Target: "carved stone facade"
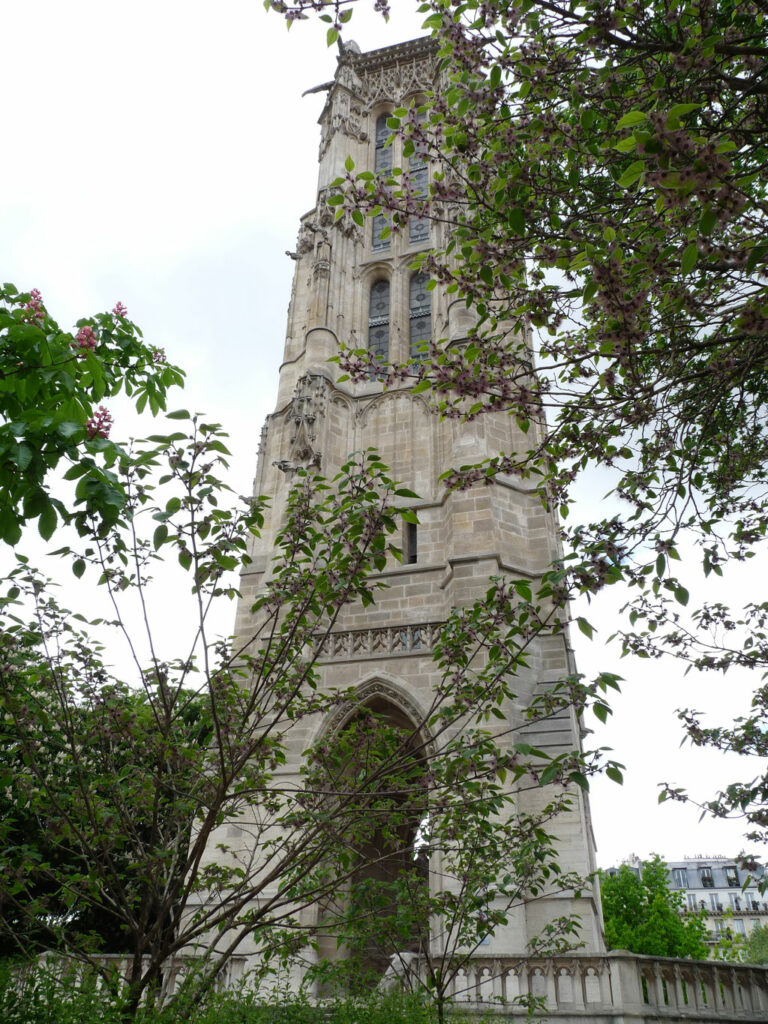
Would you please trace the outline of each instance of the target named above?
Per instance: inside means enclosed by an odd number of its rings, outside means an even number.
[[[422,721],[441,676],[431,657],[437,631],[455,607],[466,606],[486,593],[490,577],[506,572],[534,580],[558,557],[557,523],[524,481],[502,480],[494,487],[447,494],[439,478],[448,468],[532,443],[506,415],[489,415],[467,425],[435,416],[423,398],[404,387],[385,392],[375,379],[357,384],[340,381],[338,365],[329,362],[341,341],[358,348],[367,345],[373,317],[372,287],[386,281],[388,349],[391,360],[405,360],[412,351],[414,320],[427,316],[430,334],[460,341],[468,327],[464,305],[435,289],[425,315],[423,303],[414,313],[413,258],[422,249],[444,242],[432,225],[432,236],[411,243],[407,229],[375,248],[371,222],[347,231],[335,229],[323,198],[330,183],[344,172],[344,161],[351,154],[357,168],[374,167],[377,120],[430,90],[434,75],[433,44],[425,39],[364,54],[347,44],[320,119],[321,141],[317,206],[303,217],[294,258],[295,273],[276,407],[263,432],[254,491],[273,497],[261,538],[252,552],[253,562],[242,578],[236,633],[245,638],[251,631],[250,609],[265,579],[295,468],[314,466],[331,479],[352,452],[375,446],[394,477],[418,495],[418,554],[408,565],[392,561],[380,575],[388,585],[368,609],[354,604],[343,609],[333,636],[326,640],[319,655],[320,674],[330,688],[355,688],[359,700],[383,699],[412,721]],[[554,918],[576,911],[581,915],[584,951],[595,956],[604,952],[598,900],[590,893],[577,901],[562,892],[515,909],[482,952],[487,958],[525,955],[528,941]],[[586,875],[596,869],[587,796],[579,790],[559,824],[560,856],[564,869]],[[519,676],[522,702],[574,670],[566,635],[543,638]],[[580,723],[574,714],[564,711],[546,721],[521,726],[515,737],[554,754],[578,746]],[[318,721],[301,736],[305,746],[346,720],[350,708],[340,706],[329,721]],[[298,745],[285,771],[296,779],[302,751]],[[547,795],[521,794],[520,806],[530,810]],[[394,166],[405,162],[395,143]],[[517,712],[511,703],[506,712],[512,722]]]

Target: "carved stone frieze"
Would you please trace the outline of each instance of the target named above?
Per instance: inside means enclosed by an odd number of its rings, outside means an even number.
[[[423,654],[431,652],[443,624],[439,622],[426,623],[333,632],[324,639],[318,654],[318,661],[358,660],[368,658],[379,658],[383,656]]]
[[[400,63],[375,69],[363,75],[361,94],[368,107],[383,100],[389,100],[396,103],[402,102],[414,94],[430,90],[434,84],[434,64],[429,60],[415,58],[407,63]]]

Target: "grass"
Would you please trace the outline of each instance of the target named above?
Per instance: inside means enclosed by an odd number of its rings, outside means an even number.
[[[304,998],[286,994],[278,1001],[272,992],[267,1000],[260,1000],[257,994],[244,988],[209,994],[198,1007],[182,1006],[160,1009],[140,1009],[135,1024],[435,1024],[437,1017],[433,1009],[418,998],[404,993],[375,994],[363,999],[337,999],[314,1005]],[[0,963],[0,1021],[4,1024],[126,1024],[117,997],[88,983],[76,983],[73,978],[56,979],[43,972],[20,974],[11,963]]]

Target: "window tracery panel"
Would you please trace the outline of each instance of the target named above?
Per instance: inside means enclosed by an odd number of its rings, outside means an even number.
[[[388,114],[384,113],[377,118],[375,134],[375,152],[374,169],[376,173],[386,174],[392,170],[393,162],[392,146],[387,146],[387,142],[391,133],[387,126]],[[383,229],[389,224],[384,214],[378,214],[373,218],[372,233],[372,247],[375,251],[389,248],[389,236],[382,238]]]
[[[425,343],[429,342],[431,335],[431,296],[427,288],[429,278],[427,274],[422,271],[411,276],[409,292],[409,322],[410,354],[412,358],[423,358],[425,351]]]
[[[373,284],[371,288],[369,302],[368,339],[368,350],[383,362],[389,362],[390,306],[390,282],[385,279],[380,279]]]
[[[426,196],[428,191],[428,180],[427,149],[417,133],[414,143],[414,151],[409,160],[409,174],[411,186],[415,196]],[[429,218],[424,217],[411,217],[409,221],[409,244],[416,244],[429,240],[430,228]],[[419,130],[423,129],[425,118],[423,110],[417,116]]]

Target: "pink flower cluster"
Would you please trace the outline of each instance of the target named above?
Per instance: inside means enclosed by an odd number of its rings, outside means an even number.
[[[80,350],[83,356],[89,351],[94,350],[98,344],[98,340],[93,329],[89,326],[85,326],[80,329],[75,337],[74,341],[71,343],[73,347]]]
[[[161,364],[166,362],[166,357],[165,350],[162,348],[156,347],[152,349],[152,356],[154,363]]]
[[[28,315],[28,319],[42,320],[45,318],[45,314],[42,303],[42,297],[39,289],[32,289],[30,293],[30,299],[25,307],[25,311]]]
[[[120,300],[115,305],[112,310],[113,315],[120,317],[125,317],[127,314],[127,309]]]
[[[113,420],[107,409],[100,404],[95,415],[86,421],[85,427],[89,441],[98,438],[107,439],[113,424]]]

